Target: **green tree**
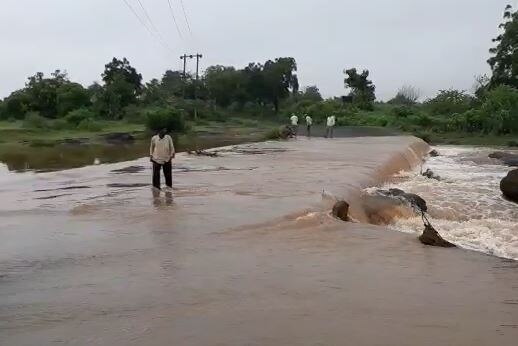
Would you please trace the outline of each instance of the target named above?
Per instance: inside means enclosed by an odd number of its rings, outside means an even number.
[[[313,101],[314,102],[319,102],[323,100],[322,96],[318,87],[316,86],[309,86],[305,88],[301,94],[301,100]]]
[[[505,10],[504,15],[504,22],[499,26],[504,32],[493,40],[498,45],[495,47],[490,49],[490,53],[493,55],[488,61],[491,67],[492,71],[491,85],[492,87],[504,84],[514,87],[518,87],[518,11],[513,11],[512,6],[508,5]]]
[[[161,86],[165,93],[169,97],[182,97],[185,83],[182,71],[177,71],[167,70],[164,74],[161,80]]]
[[[105,84],[106,91],[110,93],[117,93],[117,97],[119,100],[121,106],[123,107],[136,102],[138,94],[139,96],[143,90],[142,81],[142,75],[137,72],[135,68],[132,67],[129,61],[125,58],[121,60],[114,58],[111,62],[105,65],[105,69],[102,75],[102,78]]]
[[[297,65],[295,59],[290,57],[285,58],[278,58],[273,61],[270,60],[265,63],[263,71],[266,88],[265,93],[266,97],[274,106],[276,113],[279,111],[280,101],[286,98],[291,94],[289,92],[298,93],[299,84],[297,76],[295,73],[297,70]]]
[[[57,113],[58,117],[62,117],[73,110],[82,108],[90,106],[90,93],[81,84],[69,82],[62,85],[57,89]]]
[[[210,98],[215,100],[216,104],[223,107],[227,107],[233,102],[244,102],[246,98],[244,75],[242,72],[237,70],[233,67],[229,67],[217,65],[218,66],[212,66],[206,69],[204,80]]]
[[[346,77],[344,81],[346,88],[350,88],[351,92],[349,96],[353,96],[353,101],[359,108],[367,110],[373,110],[373,103],[376,99],[375,94],[375,87],[373,83],[368,79],[369,75],[369,71],[364,69],[360,75],[355,67],[344,71],[346,75]]]
[[[455,90],[454,88],[449,90],[440,90],[438,94],[435,98],[427,100],[425,103],[426,107],[432,115],[441,115],[450,116],[450,115],[463,113],[469,110],[472,106],[473,98],[464,91]]]

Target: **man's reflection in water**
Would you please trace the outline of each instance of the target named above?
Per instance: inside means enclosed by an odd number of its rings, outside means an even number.
[[[172,206],[174,201],[173,196],[173,192],[170,190],[162,191],[158,189],[152,187],[153,203],[154,207],[157,208],[163,207],[165,203],[165,206]],[[161,198],[161,193],[164,192],[165,198]]]

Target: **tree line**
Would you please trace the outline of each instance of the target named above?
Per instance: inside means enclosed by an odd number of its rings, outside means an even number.
[[[0,100],[0,119],[24,120],[36,127],[44,127],[51,123],[56,127],[80,127],[94,130],[99,119],[147,122],[150,128],[166,125],[179,129],[185,128],[185,119],[202,118],[222,121],[231,116],[263,117],[268,116],[285,118],[292,113],[308,113],[318,122],[333,113],[341,125],[369,125],[398,127],[404,130],[456,131],[490,133],[518,133],[518,13],[509,6],[504,10],[504,21],[500,26],[502,33],[494,39],[495,47],[490,50],[489,64],[493,74],[489,77],[479,76],[474,94],[461,90],[442,90],[434,97],[421,103],[419,89],[404,85],[388,103],[376,102],[375,87],[368,70],[350,68],[343,70],[345,96],[324,99],[317,86],[299,87],[296,59],[289,57],[281,57],[261,63],[253,62],[242,68],[218,65],[208,67],[199,80],[193,75],[171,70],[166,71],[161,78],[144,83],[142,76],[126,58],[114,58],[106,64],[101,75],[101,82],[85,87],[70,80],[65,72],[57,70],[49,76],[39,73],[29,77],[25,87]]]

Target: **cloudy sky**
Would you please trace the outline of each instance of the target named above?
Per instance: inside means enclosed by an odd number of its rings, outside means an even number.
[[[127,57],[147,80],[158,77],[167,69],[179,69],[181,65],[179,56],[184,53],[203,52],[202,67],[215,64],[243,66],[252,61],[262,61],[281,56],[293,56],[298,61],[300,85],[317,85],[325,96],[343,95],[343,69],[353,67],[369,69],[380,99],[390,98],[402,84],[417,86],[425,96],[432,96],[437,90],[448,88],[471,89],[475,75],[489,72],[486,61],[506,4],[517,5],[517,0],[240,0],[183,0],[192,34],[188,31],[180,0],[170,0],[181,34],[176,30],[167,0],[140,0],[152,23],[148,20],[138,0],[3,0],[0,15],[0,97],[5,97],[13,90],[23,86],[27,77],[38,71],[49,73],[57,68],[67,70],[71,79],[87,84],[99,79],[105,63],[113,57]],[[130,10],[125,1],[133,8],[151,31],[158,31],[152,35]]]

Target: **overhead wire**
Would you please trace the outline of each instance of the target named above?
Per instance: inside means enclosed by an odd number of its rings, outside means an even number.
[[[148,21],[155,32],[159,33],[159,32],[158,28],[154,25],[153,21],[149,15],[149,14],[144,6],[141,1],[142,0],[137,0],[137,1],[143,12]]]
[[[171,15],[175,26],[179,36],[182,40],[182,34],[178,25],[178,24],[174,11],[173,6],[171,0],[168,0],[168,3]]]
[[[185,20],[186,23],[190,34],[192,37],[192,32],[189,20],[188,19],[187,13],[184,5],[184,1],[182,0],[180,0],[180,2],[184,16]]]
[[[152,36],[168,51],[171,53],[175,53],[174,52],[165,41],[160,33],[156,29],[151,21],[150,20],[150,24],[155,28],[155,32],[147,25],[145,20],[142,19],[134,8],[128,1],[129,0],[123,0],[126,5],[142,25],[150,34]],[[150,19],[140,1],[141,0],[137,0],[142,7],[147,17]]]

